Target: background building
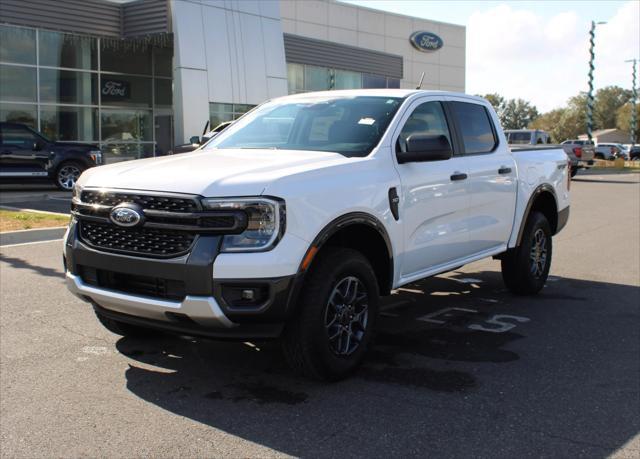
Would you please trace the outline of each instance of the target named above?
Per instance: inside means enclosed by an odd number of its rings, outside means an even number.
[[[333,89],[394,87],[415,88],[424,71],[423,89],[465,91],[465,27],[370,10],[328,0],[135,0],[127,2],[106,0],[1,0],[0,5],[0,120],[21,121],[58,140],[100,143],[108,162],[165,153],[174,145],[201,133],[207,119],[213,124],[236,118],[262,101],[289,93]],[[409,38],[417,32],[428,32],[417,36],[413,43]]]

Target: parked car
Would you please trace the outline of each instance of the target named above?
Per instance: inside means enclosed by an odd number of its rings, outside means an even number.
[[[508,143],[514,145],[528,145],[551,144],[551,136],[546,132],[542,130],[522,129],[518,130],[505,130],[504,132]]]
[[[200,147],[217,135],[233,123],[233,121],[229,121],[221,123],[213,129],[209,131],[207,131],[209,124],[208,120],[204,128],[202,137],[194,136],[190,138],[190,143],[176,146],[168,153],[171,154],[185,153],[188,152],[193,151]]]
[[[129,336],[155,329],[190,335],[246,340],[281,337],[286,358],[295,370],[316,379],[335,380],[347,376],[361,363],[370,344],[378,316],[380,298],[398,287],[492,256],[501,260],[503,280],[512,293],[531,295],[540,292],[546,281],[552,260],[552,237],[564,227],[569,217],[569,162],[562,148],[510,150],[492,105],[482,98],[453,93],[416,90],[384,89],[297,94],[265,102],[197,151],[180,157],[161,157],[125,164],[114,164],[84,172],[76,187],[72,204],[72,220],[64,241],[64,267],[69,290],[92,305],[99,321],[114,333]]]
[[[598,143],[595,150],[595,159],[608,160],[612,161],[620,157],[626,159],[628,156],[625,149],[622,144],[608,143]]]
[[[40,180],[45,179],[51,181],[61,190],[71,191],[84,170],[102,163],[102,153],[97,145],[84,143],[51,141],[42,134],[23,124],[7,122],[0,122],[0,178],[6,181]]]
[[[576,140],[566,140],[561,144],[565,152],[571,161],[571,177],[575,176],[577,172],[580,168],[589,168],[594,164],[595,148],[593,141],[574,139]]]
[[[634,146],[632,145],[629,150],[629,160],[636,161],[640,160],[640,145],[636,145]]]

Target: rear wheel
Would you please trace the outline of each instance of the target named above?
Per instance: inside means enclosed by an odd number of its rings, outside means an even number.
[[[532,212],[527,220],[521,243],[518,247],[509,251],[503,256],[501,263],[503,280],[508,289],[514,293],[524,295],[532,295],[538,293],[543,287],[547,279],[552,259],[552,233],[548,220],[541,212]]]
[[[106,329],[115,334],[126,337],[147,337],[153,334],[153,330],[111,319],[105,316],[99,312],[95,311],[98,320]]]
[[[86,167],[79,163],[74,161],[69,161],[61,164],[58,168],[55,175],[55,184],[60,190],[67,191],[72,191],[78,179]]]
[[[366,353],[371,341],[378,311],[379,294],[377,281],[374,272],[367,259],[359,252],[349,249],[330,248],[319,255],[306,281],[295,315],[287,325],[283,338],[283,346],[286,359],[294,371],[314,379],[334,381],[346,377],[360,365]]]

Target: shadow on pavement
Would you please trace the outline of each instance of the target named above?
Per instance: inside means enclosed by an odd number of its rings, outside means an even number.
[[[375,344],[363,367],[353,377],[335,384],[315,383],[293,375],[285,365],[277,342],[232,343],[162,335],[148,341],[126,338],[117,341],[117,350],[133,360],[125,374],[127,388],[138,397],[163,409],[286,454],[301,456],[416,456],[431,451],[450,456],[470,454],[483,456],[548,455],[608,455],[638,434],[638,333],[640,289],[636,287],[553,277],[541,295],[535,298],[515,297],[504,291],[499,273],[486,271],[437,277],[408,286],[385,300]]]
[[[21,269],[27,269],[35,272],[43,276],[53,277],[60,278],[64,278],[64,273],[60,270],[52,269],[37,265],[34,265],[20,258],[10,257],[0,253],[0,260],[10,265],[14,268]]]

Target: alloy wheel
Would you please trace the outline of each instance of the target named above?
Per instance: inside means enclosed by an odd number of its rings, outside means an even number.
[[[68,190],[72,190],[81,174],[80,170],[77,166],[73,165],[63,165],[59,170],[57,176],[57,180],[59,184],[63,189]]]
[[[325,323],[330,349],[338,356],[348,356],[357,350],[364,336],[368,322],[368,305],[369,297],[365,286],[359,279],[353,276],[342,278],[335,286],[329,298],[325,311]]]
[[[540,278],[543,274],[545,270],[548,256],[547,241],[547,237],[543,229],[540,228],[535,231],[530,254],[530,268],[531,274],[537,278]]]

